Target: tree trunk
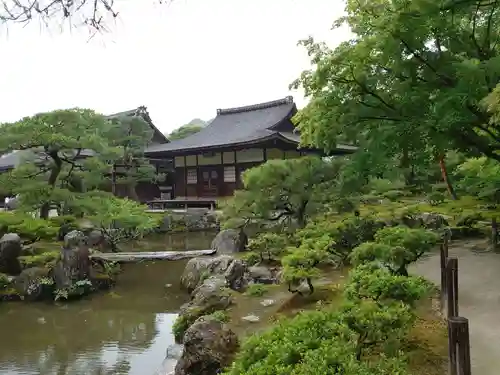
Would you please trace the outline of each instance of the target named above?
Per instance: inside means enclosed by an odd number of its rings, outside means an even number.
[[[127,195],[129,199],[139,202],[139,198],[136,191],[136,183],[134,182],[129,182],[131,183],[127,183]]]
[[[54,189],[62,168],[62,161],[59,157],[57,151],[48,153],[49,156],[53,159],[54,165],[51,170],[50,175],[48,181],[49,186]],[[50,200],[43,203],[40,209],[40,218],[46,220],[50,217],[49,216],[51,202]]]
[[[449,177],[446,166],[445,162],[445,158],[444,155],[440,155],[439,158],[439,163],[443,180],[445,183],[448,191],[453,200],[457,200],[457,196],[454,190]]]
[[[297,222],[300,228],[304,228],[306,224],[306,209],[308,204],[308,200],[304,200],[299,207],[296,212],[296,216]]]

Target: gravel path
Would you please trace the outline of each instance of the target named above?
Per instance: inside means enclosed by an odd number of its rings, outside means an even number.
[[[450,245],[450,256],[458,257],[459,270],[458,274],[459,286],[459,315],[469,319],[469,323],[471,347],[472,375],[500,375],[500,254],[485,252],[475,252],[471,249],[481,250],[486,248],[485,242],[469,241]],[[440,285],[439,254],[433,254],[414,265],[411,271],[425,277]]]

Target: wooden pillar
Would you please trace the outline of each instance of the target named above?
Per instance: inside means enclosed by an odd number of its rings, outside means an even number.
[[[447,272],[446,268],[448,256],[448,240],[446,236],[443,242],[440,247],[440,258],[441,280],[441,286],[440,284],[441,292],[441,312],[445,312],[446,301],[446,297],[447,293],[446,290],[447,286],[446,277]]]
[[[237,190],[241,182],[241,178],[240,173],[237,162],[237,152],[235,151],[233,151],[234,164],[236,180],[235,184]]]
[[[470,345],[468,320],[465,318],[456,316],[448,319],[449,361],[449,375],[471,375]]]
[[[458,316],[459,312],[458,305],[458,258],[448,258],[446,268],[447,269],[446,276],[446,285],[447,283],[446,291],[448,299],[447,307],[448,313],[448,318]]]
[[[184,194],[185,200],[187,197],[187,180],[188,182],[187,175],[188,170],[187,167],[187,159],[185,155],[183,156],[184,164],[184,178],[185,182],[184,187]]]
[[[197,153],[195,157],[196,173],[197,179],[195,187],[196,193],[196,194],[198,197],[200,196],[203,189],[203,178],[202,173],[199,167],[199,156]]]
[[[265,146],[263,149],[263,155],[264,163],[267,162],[267,149]]]
[[[497,218],[495,217],[492,218],[491,231],[491,242],[492,250],[495,252],[499,251],[498,250],[498,229]]]
[[[173,179],[171,179],[172,183],[172,187],[171,196],[172,199],[175,199],[177,193],[176,190],[176,178],[177,176],[175,160],[175,155],[172,159],[173,173]],[[166,181],[168,181],[168,176],[166,176]]]

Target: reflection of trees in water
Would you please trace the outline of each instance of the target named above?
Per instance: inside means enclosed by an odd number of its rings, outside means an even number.
[[[98,375],[127,374],[129,366],[127,358],[115,358],[124,352],[133,353],[149,347],[157,334],[155,314],[130,311],[105,311],[79,310],[69,311],[62,309],[41,310],[21,306],[11,314],[0,314],[0,327],[2,327],[2,340],[0,340],[0,369],[9,364],[14,364],[16,368],[40,369],[40,374],[75,375]],[[111,369],[104,361],[111,363],[116,362]],[[105,351],[106,357],[101,356]]]

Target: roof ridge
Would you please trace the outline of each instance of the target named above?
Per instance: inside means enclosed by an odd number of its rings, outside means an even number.
[[[251,105],[231,108],[223,109],[217,109],[217,115],[232,114],[257,110],[270,108],[273,107],[293,103],[293,98],[294,97],[290,96],[285,97],[285,98],[267,102]]]

